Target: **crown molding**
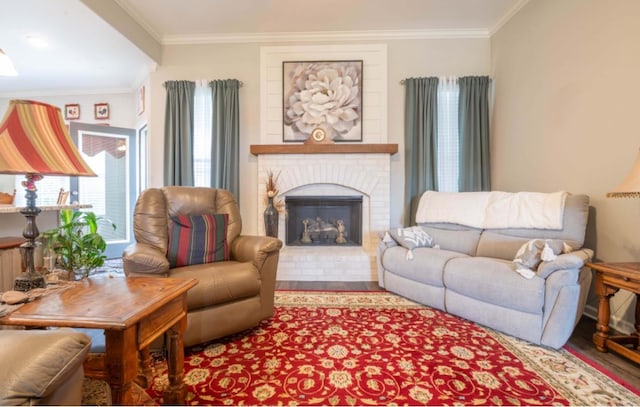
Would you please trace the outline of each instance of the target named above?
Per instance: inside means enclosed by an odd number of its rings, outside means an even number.
[[[129,3],[125,1],[119,0],[113,0],[138,24],[153,38],[159,43],[163,43],[161,41],[162,37],[154,27],[148,23],[148,20],[144,18],[142,14],[138,12],[135,8],[131,7]]]
[[[489,35],[492,36],[498,31],[520,11],[530,0],[521,0],[517,3],[503,15],[493,27],[489,31]]]
[[[137,89],[131,88],[106,88],[102,89],[62,89],[40,90],[33,90],[10,92],[4,92],[0,93],[0,98],[7,98],[11,99],[22,98],[30,98],[42,96],[71,96],[90,95],[121,94],[128,94],[133,92]]]
[[[324,41],[347,41],[370,40],[395,40],[428,39],[475,38],[489,38],[489,31],[482,29],[458,29],[454,30],[425,30],[403,31],[398,30],[374,31],[338,31],[316,32],[291,32],[257,33],[206,34],[198,35],[164,36],[160,42],[164,45],[181,45],[227,43],[301,42]]]

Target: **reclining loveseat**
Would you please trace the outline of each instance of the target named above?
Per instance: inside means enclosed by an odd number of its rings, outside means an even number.
[[[556,348],[563,346],[570,336],[584,309],[592,277],[591,271],[583,265],[593,257],[592,250],[583,248],[589,208],[589,199],[586,195],[488,192],[452,193],[428,191],[422,196],[416,217],[418,226],[393,230],[379,244],[377,260],[379,285],[394,293],[534,343]],[[524,253],[535,260],[528,270],[522,263]],[[535,242],[541,243],[535,253]],[[549,246],[562,247],[554,251]],[[545,247],[548,257],[543,260]]]

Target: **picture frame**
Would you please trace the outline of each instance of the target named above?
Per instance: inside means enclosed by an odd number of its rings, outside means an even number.
[[[142,115],[144,113],[145,109],[145,86],[143,85],[138,89],[137,96],[137,113],[138,115]]]
[[[98,103],[94,104],[94,116],[96,120],[109,119],[110,112],[109,105],[108,103]]]
[[[65,113],[65,120],[76,120],[80,119],[80,105],[78,104],[65,104],[64,115]]]
[[[319,129],[323,130],[329,140],[336,142],[362,142],[363,138],[362,124],[363,60],[333,60],[331,61],[282,61],[283,125],[283,142],[303,142],[309,139],[314,132]]]
[[[57,201],[57,205],[66,205],[69,197],[70,191],[65,191],[64,188],[61,188],[59,192],[58,198]]]

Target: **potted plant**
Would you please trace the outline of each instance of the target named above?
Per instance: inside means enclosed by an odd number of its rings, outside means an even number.
[[[94,269],[103,265],[106,258],[103,254],[106,248],[106,243],[104,239],[98,232],[99,223],[106,223],[116,230],[116,225],[108,219],[101,217],[90,211],[78,211],[70,209],[62,209],[60,213],[60,226],[46,231],[42,235],[46,242],[46,247],[55,258],[58,267],[69,272],[69,280],[88,277]]]

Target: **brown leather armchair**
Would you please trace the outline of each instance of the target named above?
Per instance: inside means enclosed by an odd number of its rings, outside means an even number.
[[[187,329],[184,335],[184,345],[189,346],[211,340],[257,326],[259,322],[273,315],[275,282],[281,241],[272,237],[241,235],[242,224],[237,203],[229,191],[220,189],[192,187],[169,186],[161,188],[151,188],[142,192],[137,201],[134,212],[134,235],[136,242],[124,250],[123,257],[124,272],[128,276],[162,276],[195,278],[200,282],[187,294],[188,320]],[[218,214],[229,213],[227,236],[231,260],[171,268],[167,255],[170,216],[182,215]]]

